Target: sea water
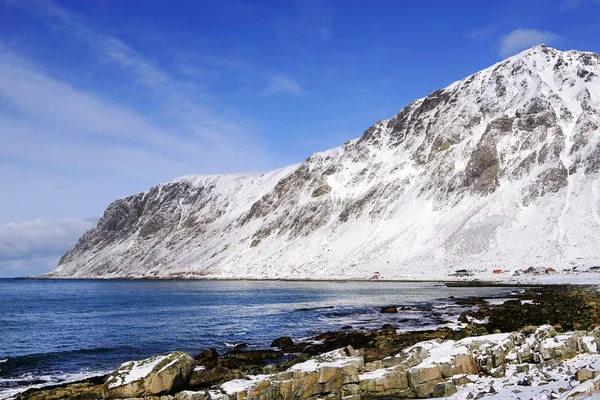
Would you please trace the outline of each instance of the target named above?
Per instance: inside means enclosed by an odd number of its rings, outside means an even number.
[[[48,280],[22,280],[0,279],[0,399],[28,387],[44,385],[106,373],[125,361],[139,359],[169,351],[182,350],[193,356],[211,346],[221,353],[227,351],[228,344],[245,343],[252,349],[267,348],[273,339],[283,336],[299,339],[327,331],[338,330],[349,325],[354,329],[369,329],[392,323],[401,329],[428,329],[455,321],[462,308],[454,304],[448,297],[500,297],[508,295],[513,288],[482,288],[446,287],[441,283],[370,282],[222,281]],[[380,314],[380,307],[393,304],[406,307],[397,314]]]

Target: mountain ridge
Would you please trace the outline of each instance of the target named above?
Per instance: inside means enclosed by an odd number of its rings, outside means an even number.
[[[596,53],[556,50],[541,44],[408,104],[394,117],[376,122],[359,137],[336,148],[311,155],[304,162],[264,174],[193,176],[181,177],[111,204],[96,227],[86,233],[47,277],[166,277],[342,279],[369,278],[377,271],[385,279],[443,279],[458,268],[468,268],[488,275],[493,268],[516,269],[531,266],[567,266],[599,263],[600,251],[594,234],[600,227],[600,58]]]

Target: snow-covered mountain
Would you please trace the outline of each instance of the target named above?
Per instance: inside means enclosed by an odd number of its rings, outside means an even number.
[[[383,279],[444,279],[448,273],[464,268],[485,271],[543,266],[559,267],[600,264],[600,55],[575,51],[563,52],[539,45],[407,105],[395,117],[375,123],[361,137],[329,151],[314,154],[301,164],[262,174],[210,176],[186,176],[112,203],[96,227],[87,232],[47,277],[213,277],[322,279],[327,278],[368,278],[378,271]]]

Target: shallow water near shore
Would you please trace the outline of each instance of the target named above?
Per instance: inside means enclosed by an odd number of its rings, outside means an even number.
[[[227,343],[247,343],[250,349],[268,347],[273,339],[282,336],[301,338],[351,325],[355,329],[377,328],[388,322],[406,330],[433,328],[456,319],[462,309],[448,297],[505,297],[516,289],[508,287],[446,287],[442,284],[430,282],[296,282],[262,281],[115,281],[90,280],[49,281],[0,279],[0,399],[35,384],[49,384],[107,372],[126,360],[139,359],[173,350],[182,350],[194,355],[210,346],[222,352],[227,351]],[[380,314],[380,307],[391,304],[407,307],[396,314]]]

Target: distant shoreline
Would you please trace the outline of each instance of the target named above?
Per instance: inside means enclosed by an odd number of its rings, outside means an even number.
[[[158,277],[117,277],[95,278],[73,277],[58,278],[54,277],[38,277],[20,277],[6,278],[4,279],[20,280],[61,281],[235,281],[264,282],[311,282],[334,283],[356,282],[367,283],[438,283],[448,287],[537,287],[588,286],[596,284],[588,282],[564,283],[550,283],[540,282],[518,283],[481,280],[460,281],[446,280],[428,280],[424,279],[418,280],[362,279],[357,278],[343,279],[302,279],[280,278],[276,279],[262,278],[210,278]]]

